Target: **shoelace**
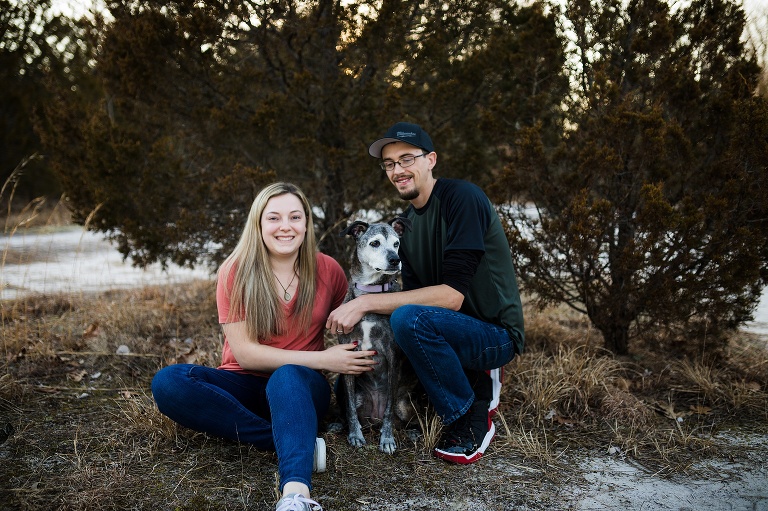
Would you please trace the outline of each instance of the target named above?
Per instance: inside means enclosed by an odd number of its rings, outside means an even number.
[[[300,494],[295,494],[290,498],[284,498],[280,503],[276,510],[277,511],[304,511],[305,509],[309,509],[313,511],[322,511],[322,508],[319,503]]]
[[[444,443],[446,447],[461,446],[469,440],[472,440],[472,435],[470,428],[469,414],[466,414],[455,421],[455,423],[449,426],[449,429],[445,437]]]
[[[452,426],[446,438],[446,442],[447,446],[464,446],[469,443],[476,447],[482,439],[482,432],[487,429],[487,402],[475,402],[465,415],[459,418]],[[478,434],[481,438],[477,438]]]

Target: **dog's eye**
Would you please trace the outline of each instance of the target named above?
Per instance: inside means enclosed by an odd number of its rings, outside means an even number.
[[[394,248],[397,248],[395,249],[399,248],[400,244],[399,242],[395,242],[394,244]]]
[[[372,241],[369,245],[375,248],[379,247],[380,245],[380,241],[376,240]]]

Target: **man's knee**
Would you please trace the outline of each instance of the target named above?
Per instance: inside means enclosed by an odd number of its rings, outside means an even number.
[[[390,316],[390,324],[395,334],[396,338],[403,335],[410,329],[411,329],[416,317],[419,307],[415,305],[404,305],[394,310]]]
[[[418,333],[423,333],[433,329],[430,314],[425,314],[429,308],[419,305],[404,305],[394,310],[390,317],[390,324],[392,328],[396,342],[401,348],[406,349],[415,341]]]
[[[393,330],[401,328],[405,321],[410,315],[407,310],[411,308],[410,304],[398,308],[394,310],[390,316],[390,324]]]

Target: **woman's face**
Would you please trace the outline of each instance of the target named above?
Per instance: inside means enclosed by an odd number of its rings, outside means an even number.
[[[274,257],[295,256],[304,240],[307,229],[307,220],[302,203],[299,198],[289,193],[270,198],[261,216],[261,225],[263,241],[270,255]]]

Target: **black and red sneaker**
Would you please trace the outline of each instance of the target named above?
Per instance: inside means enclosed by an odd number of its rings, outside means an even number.
[[[435,456],[450,462],[461,464],[470,464],[478,460],[486,450],[495,435],[495,426],[491,419],[489,401],[475,400],[467,413],[446,427],[445,431],[438,445],[433,452]]]

